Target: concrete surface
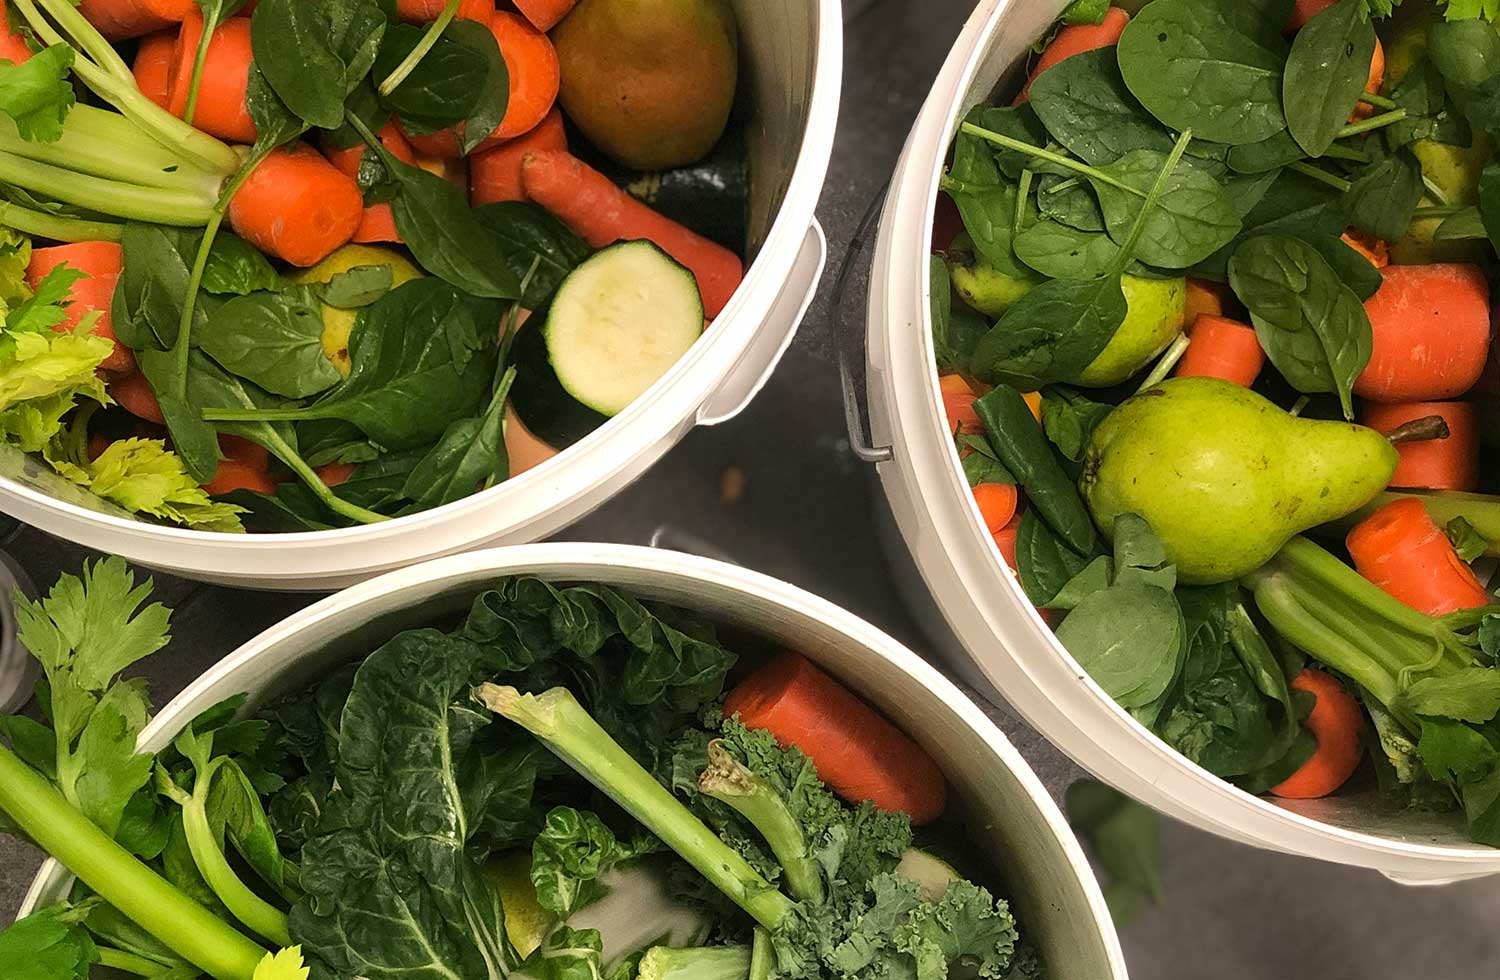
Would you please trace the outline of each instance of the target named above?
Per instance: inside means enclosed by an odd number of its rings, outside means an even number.
[[[847,79],[835,159],[820,213],[833,250],[823,291],[789,356],[762,395],[740,419],[692,434],[646,478],[563,537],[650,544],[662,529],[664,544],[725,557],[786,579],[840,602],[922,651],[923,640],[903,613],[870,528],[868,473],[847,451],[836,371],[829,289],[859,216],[887,178],[927,88],[972,5],[968,0],[847,0]],[[1438,889],[1402,889],[1375,874],[1262,852],[1168,822],[1161,846],[1167,902],[1130,923],[1122,933],[1134,977],[1204,980],[1342,980],[1420,976],[1435,979],[1496,975],[1500,952],[1495,910],[1500,907],[1500,879]],[[243,641],[311,600],[307,597],[254,594],[158,578],[159,598],[177,606],[173,649],[148,669],[154,702],[164,703],[197,673]],[[26,528],[5,545],[38,583],[50,583],[59,570],[77,570],[86,553]],[[991,712],[1051,788],[1058,794],[1080,773],[1072,764],[1002,708]],[[12,917],[39,860],[35,851],[0,837],[0,923]],[[733,506],[721,502],[721,475],[732,466],[744,474],[744,494]]]

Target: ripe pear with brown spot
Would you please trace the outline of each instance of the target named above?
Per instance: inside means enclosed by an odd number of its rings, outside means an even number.
[[[1132,513],[1144,518],[1160,539],[1184,584],[1207,585],[1238,579],[1267,563],[1293,536],[1356,511],[1386,488],[1399,459],[1395,448],[1382,434],[1350,423],[1296,418],[1251,390],[1217,378],[1170,379],[1123,402],[1097,427],[1087,448],[1080,486],[1093,518],[1108,537],[1118,515]]]

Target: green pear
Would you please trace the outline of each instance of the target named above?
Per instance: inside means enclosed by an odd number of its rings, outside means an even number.
[[[1235,580],[1266,564],[1292,536],[1358,510],[1386,487],[1399,460],[1394,446],[1377,431],[1351,423],[1298,419],[1249,389],[1215,378],[1170,379],[1120,404],[1095,430],[1086,451],[1080,486],[1093,518],[1108,537],[1118,516],[1131,512],[1143,518],[1159,536],[1183,583],[1205,585]]]
[[[1044,280],[1040,274],[1028,271],[1026,276],[1016,276],[1000,270],[978,255],[967,232],[958,235],[945,253],[953,286],[963,301],[973,309],[991,318],[999,318],[1014,304]]]
[[[1186,307],[1186,278],[1155,279],[1125,275],[1121,281],[1128,308],[1127,317],[1107,346],[1079,377],[1079,384],[1091,387],[1108,387],[1121,383],[1142,369],[1160,354],[1183,330]]]

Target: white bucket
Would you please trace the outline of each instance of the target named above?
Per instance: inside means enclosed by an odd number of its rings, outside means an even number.
[[[331,590],[410,563],[490,544],[522,543],[541,539],[584,516],[641,475],[696,425],[714,425],[736,416],[765,383],[791,341],[821,278],[827,246],[814,214],[827,171],[837,121],[842,71],[842,24],[840,0],[734,0],[741,31],[741,68],[751,103],[751,261],[742,286],[705,336],[658,382],[625,411],[576,446],[538,468],[454,504],[380,524],[324,532],[236,535],[190,531],[140,522],[65,483],[18,453],[0,454],[0,510],[59,537],[184,577],[243,587],[288,590]]]
[[[948,776],[955,804],[970,816],[975,848],[1014,907],[1023,932],[1037,945],[1051,977],[1125,980],[1126,969],[1108,911],[1078,843],[1040,781],[993,723],[947,679],[893,639],[851,614],[791,585],[732,565],[666,551],[615,545],[547,544],[482,551],[433,561],[363,583],[306,608],[233,652],[168,704],[141,734],[143,751],[158,751],[198,713],[232,695],[250,693],[250,707],[305,684],[333,668],[367,653],[394,633],[467,609],[473,598],[501,576],[530,575],[561,582],[596,581],[695,611],[726,625],[754,632],[774,645],[800,651],[861,694],[925,747]],[[64,898],[72,876],[51,861],[38,873],[20,914]]]
[[[868,309],[867,385],[872,448],[861,450],[874,461],[890,512],[882,537],[919,619],[953,664],[976,686],[1010,703],[1027,721],[1097,777],[1171,817],[1250,845],[1379,870],[1396,881],[1433,885],[1500,872],[1500,851],[1469,842],[1459,814],[1435,815],[1384,808],[1372,792],[1308,801],[1273,800],[1250,795],[1189,762],[1117,706],[1073,660],[1031,606],[985,529],[946,429],[931,340],[929,254],[939,177],[959,122],[972,106],[988,100],[1002,79],[1016,80],[1033,41],[1047,30],[1067,3],[987,0],[971,16],[923,107],[895,172],[876,243]]]

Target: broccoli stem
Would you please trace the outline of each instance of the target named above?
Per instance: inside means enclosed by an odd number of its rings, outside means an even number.
[[[265,950],[175,888],[133,856],[70,805],[52,785],[0,745],[0,808],[23,833],[63,864],[101,898],[175,952],[217,980],[250,980]]]
[[[737,760],[718,739],[708,745],[709,765],[699,776],[699,788],[701,792],[728,805],[750,822],[765,839],[783,869],[790,892],[799,900],[821,903],[824,897],[823,881],[819,868],[808,852],[805,836],[781,796],[762,779]]]
[[[749,980],[770,980],[774,967],[774,951],[772,946],[770,933],[764,929],[758,927],[753,930],[752,948]]]
[[[746,980],[753,977],[753,955],[751,946],[733,946],[674,948],[657,946],[647,951],[640,961],[636,980]],[[757,937],[765,934],[763,930],[757,930]]]
[[[36,211],[8,202],[0,201],[0,223],[28,235],[62,242],[103,241],[119,242],[123,234],[123,224],[97,221]]]
[[[553,688],[539,695],[522,694],[517,689],[486,683],[475,694],[488,709],[522,726],[544,742],[550,750],[628,812],[758,922],[767,929],[776,930],[795,906],[793,902],[770,884],[735,850],[723,842],[598,725],[567,688]]]

